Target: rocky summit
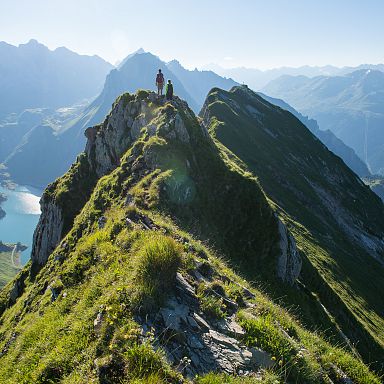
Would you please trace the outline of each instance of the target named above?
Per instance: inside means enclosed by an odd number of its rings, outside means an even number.
[[[314,293],[311,300],[302,292],[304,283],[300,281],[308,254],[298,244],[296,233],[289,228],[286,216],[263,190],[259,181],[241,158],[215,138],[209,125],[220,120],[209,107],[204,110],[203,119],[197,118],[185,102],[177,97],[170,103],[152,93],[142,90],[134,94],[123,94],[115,102],[102,124],[87,128],[85,150],[64,176],[47,187],[41,200],[42,214],[35,233],[31,261],[0,294],[0,382],[9,383],[249,383],[380,383],[379,376],[365,364],[355,347],[340,337],[341,331],[337,321],[330,322],[330,337],[314,331],[313,323],[301,321],[301,310],[319,311],[320,305]],[[276,292],[275,287],[285,290],[297,306],[296,315],[271,299],[267,292]],[[249,113],[260,116],[255,108],[249,108]],[[287,124],[297,120],[289,115]]]

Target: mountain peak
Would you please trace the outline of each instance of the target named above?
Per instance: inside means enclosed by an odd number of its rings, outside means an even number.
[[[135,51],[130,54],[127,55],[120,63],[116,64],[117,68],[120,69],[123,67],[128,60],[136,56],[136,55],[140,55],[145,54],[150,52],[146,52],[143,48],[139,48],[139,49]]]
[[[27,47],[34,48],[36,47],[48,49],[48,47],[38,41],[39,40],[34,39],[30,39],[27,43],[23,44],[20,44],[19,47]]]
[[[156,75],[161,68],[165,79],[171,79],[174,86],[174,90],[175,94],[188,101],[190,107],[196,112],[199,108],[197,103],[185,88],[178,75],[169,69],[166,63],[162,61],[159,57],[149,52],[145,52],[140,54],[134,54],[129,56],[114,70],[112,70],[106,79],[103,92],[96,101],[99,101],[108,97],[108,102],[105,106],[107,110],[103,111],[107,113],[111,105],[117,96],[125,92],[135,93],[139,89],[153,89],[155,83]]]
[[[171,61],[167,63],[167,67],[168,65],[171,69],[177,67],[177,68],[181,68],[184,69],[184,68],[178,60],[175,59],[171,60]]]
[[[39,40],[34,39],[31,39],[25,44],[28,45],[43,45],[37,41]]]

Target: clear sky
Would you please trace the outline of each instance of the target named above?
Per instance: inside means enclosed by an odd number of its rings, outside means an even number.
[[[384,0],[165,0],[161,1],[143,0],[0,0],[0,40],[16,45],[35,38],[52,49],[61,45],[82,54],[96,54],[113,63],[140,47],[157,55],[164,60],[176,58],[184,65],[190,68],[199,67],[209,63],[216,63],[225,67],[244,66],[264,69],[283,66],[320,65],[332,64],[337,66],[384,62]]]

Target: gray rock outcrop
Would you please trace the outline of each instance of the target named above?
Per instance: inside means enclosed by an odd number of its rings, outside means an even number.
[[[301,270],[302,262],[301,258],[297,249],[295,240],[286,227],[279,218],[278,221],[278,227],[280,238],[280,254],[278,259],[277,268],[277,276],[287,283],[293,285],[298,277]]]
[[[40,266],[44,265],[46,262],[50,253],[54,250],[62,238],[63,223],[62,210],[54,201],[49,199],[44,194],[40,201],[41,211],[42,213],[40,219],[33,236],[33,243],[31,257],[33,264]]]
[[[268,353],[259,348],[245,346],[241,340],[245,333],[242,327],[237,323],[235,313],[224,319],[219,320],[210,318],[201,311],[198,298],[195,292],[195,288],[192,284],[199,283],[189,275],[190,282],[178,272],[176,280],[176,294],[171,296],[157,314],[146,316],[145,319],[139,316],[137,320],[141,325],[144,338],[150,330],[155,333],[154,336],[158,346],[165,350],[168,361],[174,366],[185,376],[190,378],[213,371],[221,371],[228,374],[253,375],[261,368],[270,368],[275,364]],[[205,278],[209,280],[208,274]]]
[[[88,137],[85,151],[92,166],[95,170],[98,178],[110,172],[119,165],[121,155],[123,154],[131,143],[139,137],[141,129],[148,124],[150,117],[150,111],[145,103],[139,100],[131,102],[127,104],[123,95],[118,102],[114,105],[112,110],[103,124],[99,126],[93,127],[94,133],[92,137]]]
[[[125,94],[118,99],[103,124],[87,128],[85,132],[87,139],[85,150],[86,157],[88,164],[87,174],[82,174],[80,170],[74,177],[78,186],[71,185],[72,190],[66,194],[83,195],[84,204],[86,200],[81,180],[88,177],[93,171],[98,179],[114,170],[120,163],[120,159],[130,145],[138,139],[144,127],[151,137],[159,130],[155,120],[161,118],[162,110],[156,115],[148,102],[132,96]],[[44,194],[40,202],[42,214],[34,234],[31,258],[34,270],[39,270],[46,262],[50,254],[60,242],[66,233],[64,216],[69,221],[73,220],[81,208],[73,212],[72,217],[68,217],[68,207],[59,202],[53,197],[56,186],[52,185],[49,192]],[[169,116],[169,122],[165,124],[166,131],[162,133],[165,137],[183,142],[189,142],[189,134],[180,115],[176,112]],[[136,159],[134,152],[132,156],[132,172],[136,169],[153,169],[158,165],[156,159],[152,156],[151,151],[146,151],[144,159]],[[148,97],[151,102],[155,102],[161,105],[163,101],[157,99],[154,93],[149,93]],[[183,108],[187,108],[187,104],[183,101],[176,97],[173,103],[182,105]],[[87,191],[88,195],[92,191]]]

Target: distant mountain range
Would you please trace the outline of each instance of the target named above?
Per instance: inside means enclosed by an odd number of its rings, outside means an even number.
[[[236,84],[233,80],[225,79],[209,71],[188,71],[175,61],[168,63],[163,62],[155,55],[139,50],[125,59],[117,68],[111,70],[106,77],[102,91],[89,105],[82,109],[80,114],[77,106],[71,108],[74,114],[69,116],[60,114],[56,111],[44,109],[24,112],[16,122],[6,123],[0,128],[0,141],[4,142],[3,155],[1,159],[7,167],[12,179],[18,183],[39,186],[44,186],[65,172],[83,148],[85,143],[84,130],[89,126],[99,124],[109,112],[113,103],[117,96],[126,91],[134,92],[138,89],[153,89],[155,85],[155,75],[160,67],[166,79],[172,79],[174,85],[175,93],[187,101],[193,110],[197,113],[201,107],[205,96],[212,87],[219,85],[225,89],[229,89]],[[10,138],[13,129],[18,134]],[[29,119],[30,124],[24,124]]]
[[[358,157],[353,149],[349,147],[341,140],[330,130],[321,130],[316,120],[308,118],[300,113],[284,101],[283,100],[271,97],[259,92],[258,94],[271,103],[280,107],[290,112],[295,116],[331,151],[342,159],[355,173],[361,177],[366,177],[370,175],[370,172],[366,164]]]
[[[176,59],[166,64],[169,70],[170,69],[184,85],[189,94],[191,94],[200,109],[203,104],[209,91],[214,87],[219,87],[223,89],[228,89],[239,84],[231,79],[220,76],[212,71],[200,71],[196,69],[192,71],[185,69]]]
[[[371,64],[363,64],[356,67],[338,67],[329,65],[325,66],[312,66],[290,67],[285,67],[262,70],[254,68],[236,67],[238,68],[224,68],[215,64],[211,64],[204,67],[204,69],[214,70],[218,75],[229,77],[240,83],[244,83],[255,90],[259,90],[266,86],[271,81],[283,75],[312,77],[323,76],[339,76],[347,74],[360,69],[370,69],[384,71],[384,64],[379,64],[375,65]]]
[[[269,83],[262,91],[273,97],[282,98],[300,112],[316,119],[323,130],[329,129],[346,144],[352,148],[368,165],[372,173],[384,174],[384,72],[376,70],[364,69],[341,76],[321,76],[310,78],[303,76],[283,76]]]
[[[35,40],[31,40],[26,44],[21,44],[17,47],[0,41],[0,118],[10,113],[19,112],[29,108],[57,108],[75,103],[85,98],[95,97],[101,90],[105,77],[114,66],[97,56],[86,56],[77,54],[63,47],[58,48],[52,51]]]
[[[70,107],[57,109],[49,108],[43,104],[38,108],[24,110],[21,114],[12,113],[0,125],[0,162],[4,163],[13,180],[19,183],[43,187],[65,172],[68,167],[82,150],[85,142],[84,131],[88,126],[99,124],[110,110],[113,103],[117,96],[126,91],[133,92],[140,88],[147,89],[154,89],[154,77],[158,69],[162,68],[165,77],[173,80],[176,93],[186,100],[195,112],[199,112],[206,96],[212,88],[217,87],[228,90],[237,84],[234,80],[220,76],[212,71],[187,70],[176,60],[166,63],[150,53],[141,49],[129,55],[107,75],[101,92],[91,103],[75,104]],[[316,121],[306,117],[282,100],[269,97],[261,94],[266,100],[291,112],[303,122],[329,149],[342,158],[349,167],[362,177],[370,176],[368,169],[355,153],[331,132],[320,130]],[[29,45],[29,50],[36,49],[34,56],[48,52],[53,53],[39,43],[32,41]]]

